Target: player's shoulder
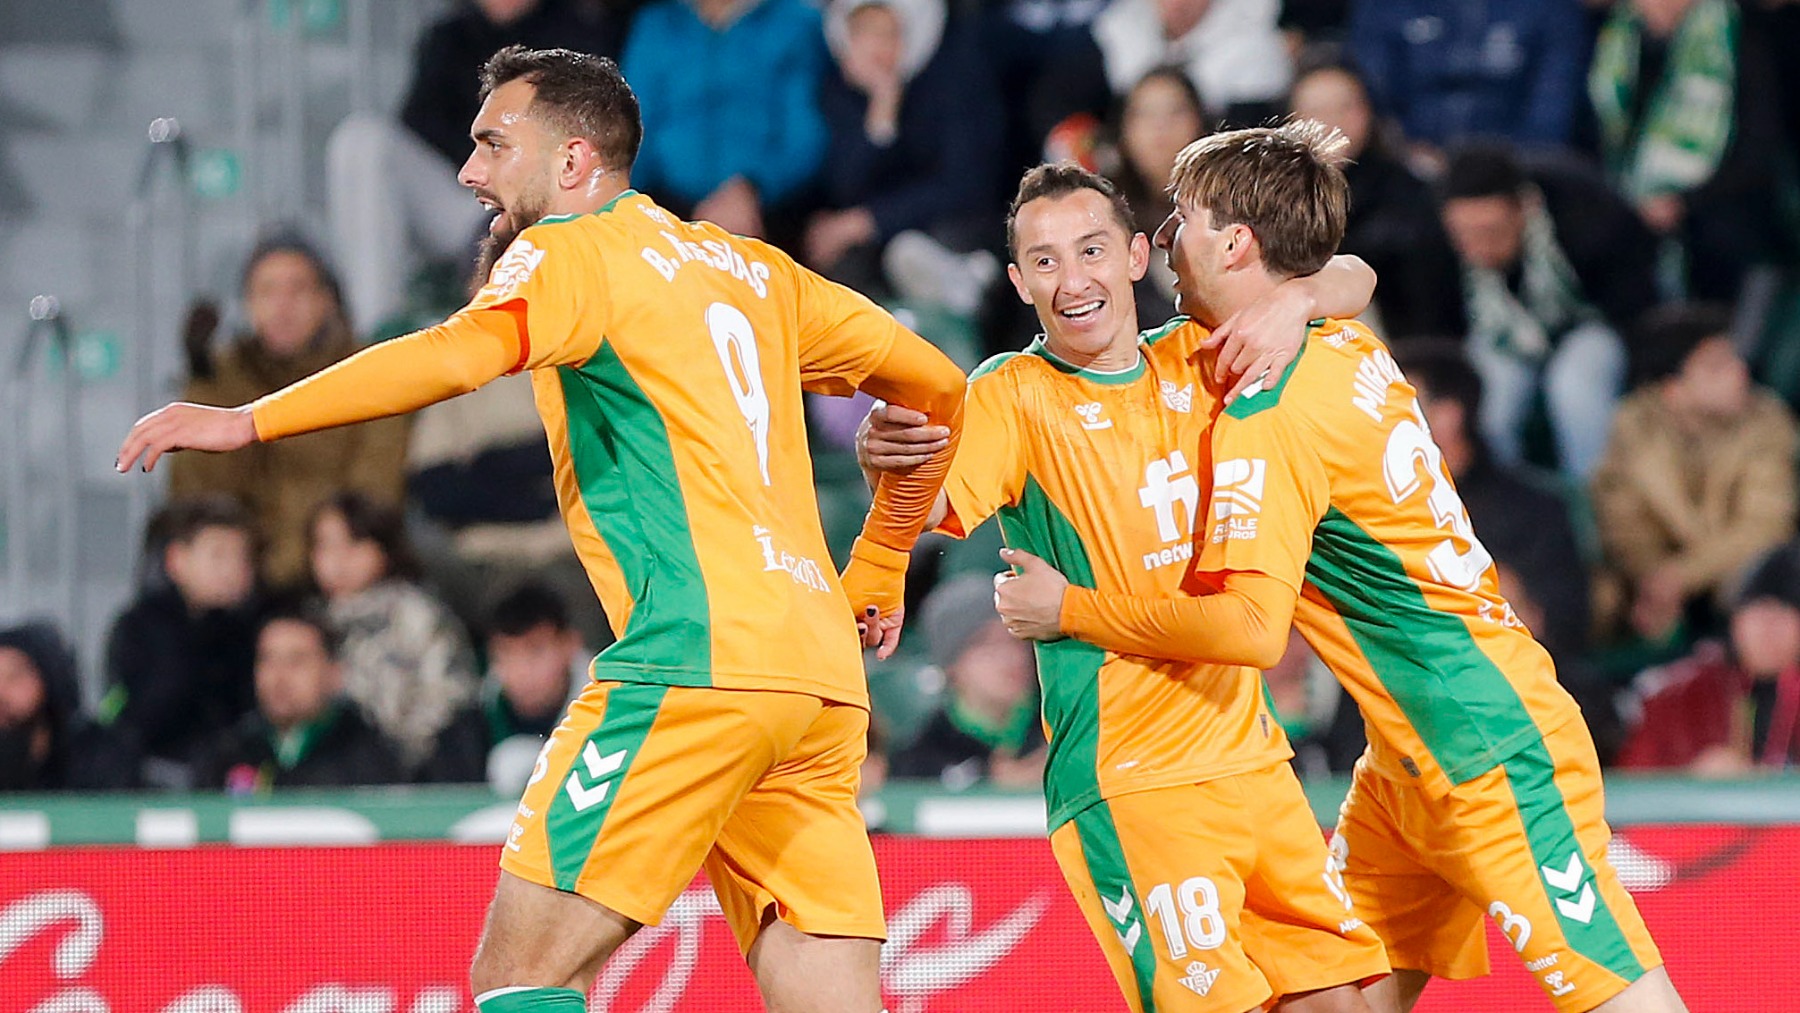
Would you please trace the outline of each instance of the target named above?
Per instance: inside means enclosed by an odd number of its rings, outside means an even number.
[[[1020,351],[1010,351],[996,354],[983,361],[968,373],[967,379],[971,389],[979,384],[985,389],[1013,382],[1034,369],[1033,361],[1036,357]]]
[[[1227,418],[1245,420],[1279,409],[1283,415],[1313,417],[1328,415],[1341,399],[1335,395],[1347,390],[1372,357],[1391,366],[1392,360],[1383,343],[1367,326],[1355,320],[1323,319],[1311,322],[1296,358],[1277,376],[1243,393],[1224,411]]]

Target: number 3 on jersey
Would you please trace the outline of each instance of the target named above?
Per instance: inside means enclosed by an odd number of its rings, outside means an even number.
[[[1157,884],[1145,897],[1145,908],[1160,920],[1170,957],[1177,960],[1186,957],[1190,946],[1197,951],[1215,949],[1225,941],[1227,924],[1220,910],[1218,890],[1212,880],[1204,877],[1192,877],[1173,887],[1167,883]]]
[[[707,325],[726,377],[754,440],[764,486],[770,485],[769,458],[770,406],[761,374],[758,348],[751,323],[742,311],[726,303],[712,303],[706,310]]]
[[[1430,436],[1417,400],[1411,405],[1414,418],[1401,420],[1391,433],[1384,453],[1384,474],[1393,503],[1401,504],[1421,487],[1417,466],[1422,463],[1430,488],[1426,498],[1436,527],[1454,536],[1436,545],[1427,555],[1428,568],[1435,579],[1463,590],[1475,591],[1493,559],[1476,536],[1464,505],[1447,476],[1441,452]],[[1470,547],[1465,551],[1458,551],[1455,542],[1459,538]]]

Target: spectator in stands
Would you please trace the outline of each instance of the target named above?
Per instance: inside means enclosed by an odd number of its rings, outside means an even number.
[[[1108,174],[1130,203],[1136,230],[1152,237],[1174,208],[1168,189],[1178,151],[1206,132],[1207,117],[1198,91],[1184,69],[1175,65],[1152,69],[1133,86],[1122,102],[1115,117],[1117,147]],[[1158,323],[1174,315],[1174,275],[1165,257],[1152,257],[1146,276],[1135,285],[1140,320]]]
[[[409,281],[425,261],[460,261],[472,256],[487,215],[457,179],[457,169],[470,155],[469,125],[479,109],[479,68],[496,50],[515,43],[537,48],[558,47],[610,57],[617,56],[619,32],[607,5],[567,0],[459,0],[454,10],[425,31],[417,46],[411,78],[398,121],[385,114],[354,114],[335,129],[327,147],[327,201],[335,255],[347,271],[349,304],[364,327],[394,330],[388,324],[407,309]]]
[[[1481,542],[1497,562],[1513,572],[1543,613],[1543,623],[1528,626],[1556,658],[1572,660],[1587,651],[1590,609],[1589,576],[1568,503],[1550,477],[1494,459],[1476,423],[1483,410],[1482,382],[1457,344],[1439,341],[1395,345],[1395,359],[1416,390],[1426,422]]]
[[[958,23],[946,23],[945,0],[837,0],[826,11],[826,34],[836,66],[825,78],[821,102],[829,136],[822,195],[828,209],[813,213],[805,232],[805,259],[816,269],[872,296],[897,292],[913,302],[937,303],[968,316],[978,307],[983,289],[999,277],[999,261],[982,249],[998,231],[998,188],[1002,113],[973,37]],[[936,245],[935,259],[907,258],[905,247],[922,243]],[[945,258],[944,253],[983,251],[975,258]],[[883,250],[892,269],[883,275]]]
[[[1729,622],[1727,642],[1703,641],[1689,658],[1643,672],[1633,684],[1636,718],[1619,765],[1634,768],[1684,768],[1694,774],[1736,776],[1757,768],[1782,769],[1800,763],[1800,544],[1788,543],[1759,562],[1736,595]]]
[[[448,609],[416,584],[420,568],[405,538],[401,513],[354,493],[344,493],[322,503],[308,526],[313,577],[326,602],[328,619],[342,636],[343,692],[397,748],[405,772],[415,772],[428,759],[440,732],[476,693],[474,661],[463,631]]]
[[[1034,103],[1033,94],[1049,68],[1059,65],[1061,55],[1076,45],[1087,45],[1093,19],[1107,7],[1107,0],[995,0],[977,5],[976,15],[982,50],[995,77],[1000,103],[1006,117],[1002,176],[1010,179],[1045,159],[1044,143],[1047,126],[1026,113]]]
[[[1794,533],[1796,510],[1795,450],[1800,441],[1793,416],[1775,395],[1754,385],[1728,331],[1729,314],[1715,307],[1680,305],[1661,308],[1645,320],[1638,338],[1642,348],[1634,393],[1620,405],[1604,460],[1594,477],[1592,495],[1608,572],[1602,600],[1609,614],[1626,611],[1630,629],[1648,642],[1664,642],[1676,631],[1684,615],[1698,620],[1703,633],[1713,600],[1735,574]]]
[[[1686,252],[1688,294],[1696,299],[1734,300],[1745,269],[1792,247],[1794,216],[1784,213],[1777,183],[1791,184],[1792,154],[1786,151],[1774,71],[1756,33],[1744,31],[1744,17],[1734,0],[1630,0],[1618,2],[1601,33],[1588,76],[1588,91],[1599,123],[1601,146],[1609,177],[1656,234],[1677,240]]]
[[[782,240],[799,233],[806,192],[816,181],[828,141],[818,101],[827,62],[819,14],[807,0],[656,0],[639,11],[629,31],[621,64],[640,102],[645,138],[632,172],[632,183],[681,216],[711,221],[736,234]]]
[[[227,733],[199,765],[198,784],[242,795],[266,793],[270,788],[344,786],[395,783],[402,779],[402,767],[390,743],[342,697],[343,671],[339,653],[340,639],[323,615],[312,609],[284,607],[272,610],[258,632],[255,666],[256,710]]]
[[[1355,70],[1344,65],[1326,63],[1305,71],[1295,83],[1288,108],[1294,116],[1317,120],[1342,132],[1347,141],[1344,173],[1350,189],[1349,215],[1340,251],[1358,255],[1368,262],[1382,279],[1376,297],[1380,332],[1394,340],[1451,334],[1462,326],[1455,259],[1438,218],[1435,199],[1427,184],[1415,176],[1372,107],[1365,82]]]
[[[231,497],[216,495],[171,503],[151,527],[166,533],[161,562],[169,581],[144,592],[117,618],[109,637],[106,659],[109,687],[101,708],[114,734],[130,740],[142,754],[144,784],[181,790],[192,786],[192,764],[219,733],[235,724],[254,708],[253,670],[257,624],[255,535],[247,512]]]
[[[1349,32],[1349,55],[1365,74],[1378,111],[1396,117],[1421,158],[1431,161],[1450,144],[1476,136],[1503,137],[1523,145],[1556,146],[1568,143],[1588,52],[1588,34],[1580,0],[1514,0],[1505,4],[1478,0],[1353,0]]]
[[[1619,334],[1655,301],[1654,248],[1636,215],[1596,175],[1572,166],[1543,164],[1528,174],[1507,146],[1483,143],[1455,151],[1443,182],[1442,219],[1460,264],[1470,360],[1481,376],[1485,392],[1481,429],[1495,455],[1510,463],[1524,457],[1523,432],[1541,392],[1561,469],[1575,476],[1587,476],[1600,457],[1609,418],[1627,371],[1627,352]]]
[[[495,607],[497,596],[529,577],[548,582],[571,603],[574,623],[586,643],[600,645],[611,642],[610,629],[569,541],[552,481],[552,465],[528,376],[521,375],[494,381],[473,392],[423,409],[416,415],[407,453],[409,500],[428,523],[413,529],[423,552],[426,579],[467,626],[479,626]]]
[[[499,791],[510,794],[523,787],[544,739],[556,725],[568,703],[588,679],[591,654],[584,649],[580,633],[571,626],[563,597],[542,584],[525,584],[502,598],[494,608],[486,639],[489,673],[480,700],[463,709],[437,739],[433,761],[426,765],[422,779],[449,782],[489,781]]]
[[[1011,637],[994,610],[992,578],[970,574],[934,588],[923,607],[921,629],[928,642],[933,663],[944,673],[949,697],[943,707],[928,720],[916,739],[892,759],[890,774],[897,778],[934,778],[955,791],[983,781],[1002,787],[1025,787],[1041,783],[1046,751],[1037,706],[1034,659],[1030,645]]]
[[[1102,116],[1145,75],[1161,65],[1181,66],[1197,87],[1209,118],[1247,126],[1280,112],[1279,105],[1292,80],[1293,62],[1277,24],[1280,4],[1275,0],[1114,0],[1094,19],[1091,32],[1075,41],[1047,63],[1031,101],[1031,116],[1043,137],[1070,115]]]
[[[229,454],[179,454],[170,459],[170,493],[180,499],[211,493],[228,493],[249,509],[264,540],[262,574],[268,587],[285,591],[301,585],[306,576],[306,521],[318,504],[332,493],[351,488],[379,502],[398,503],[402,490],[407,421],[396,417],[269,444],[257,444]],[[208,405],[236,405],[252,401],[329,365],[355,350],[336,279],[317,252],[295,236],[279,236],[262,241],[252,252],[243,271],[242,295],[250,330],[227,347],[194,363],[203,369],[190,378],[183,399]]]
[[[65,638],[47,623],[30,623],[0,631],[0,791],[110,790],[133,787],[136,764],[127,744],[106,734],[81,714],[75,654]]]

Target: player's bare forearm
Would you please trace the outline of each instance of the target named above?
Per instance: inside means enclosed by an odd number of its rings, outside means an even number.
[[[1060,624],[1065,634],[1114,652],[1170,660],[1269,668],[1278,662],[1285,651],[1297,593],[1278,579],[1258,574],[1232,574],[1220,592],[1197,597],[1147,598],[1071,587],[1063,599]]]
[[[513,369],[520,361],[520,339],[515,318],[502,309],[459,313],[445,323],[378,344],[252,404],[257,437],[264,441],[410,412],[473,390]]]
[[[1282,284],[1292,288],[1308,302],[1310,319],[1355,317],[1368,308],[1377,285],[1377,276],[1373,269],[1358,256],[1347,254],[1334,255],[1316,274],[1289,279]]]

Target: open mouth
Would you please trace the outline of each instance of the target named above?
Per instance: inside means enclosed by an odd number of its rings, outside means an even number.
[[[1066,320],[1077,323],[1087,322],[1095,318],[1105,305],[1105,300],[1096,299],[1074,304],[1058,311],[1059,315]]]
[[[477,195],[477,201],[485,209],[493,213],[488,229],[490,234],[497,234],[500,230],[502,221],[505,216],[505,209],[493,198],[483,195]]]

